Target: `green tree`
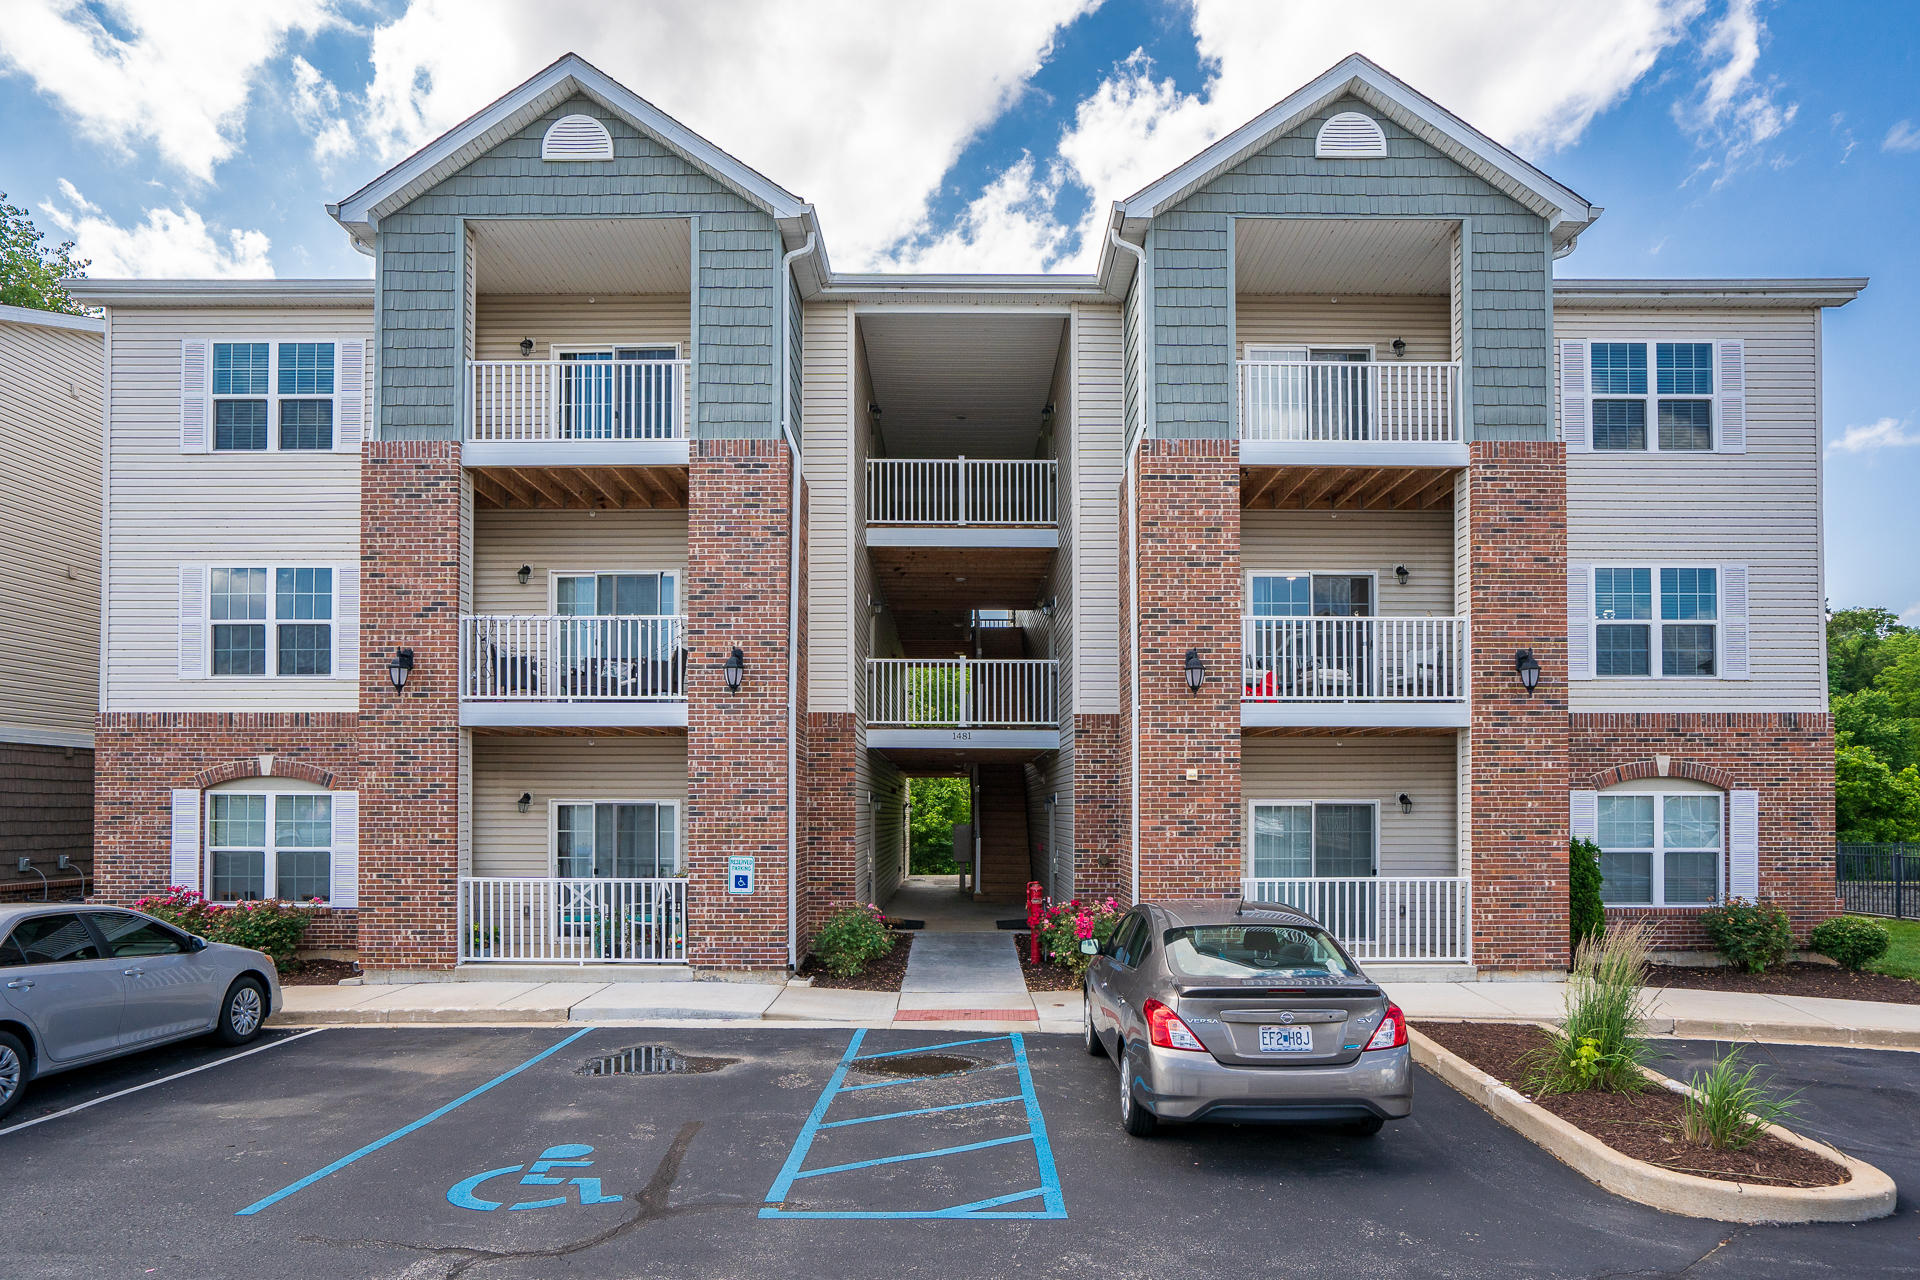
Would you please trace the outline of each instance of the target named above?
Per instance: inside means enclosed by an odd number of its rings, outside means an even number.
[[[1885,649],[1890,638],[1914,635],[1891,610],[1875,607],[1855,607],[1834,611],[1827,619],[1829,676],[1830,693],[1835,695],[1856,693],[1872,686],[1891,656]]]
[[[1836,822],[1838,838],[1843,841],[1870,842],[1900,842],[1920,840],[1920,770],[1911,765],[1896,773],[1868,747],[1847,743],[1836,749]]]
[[[90,260],[72,258],[73,241],[66,241],[49,250],[40,245],[44,235],[35,228],[26,209],[8,204],[5,192],[0,192],[0,305],[78,314],[82,310],[66,292],[65,283],[84,276]]]
[[[1880,655],[1882,662],[1873,686],[1887,695],[1898,715],[1909,718],[1920,717],[1920,632],[1904,631],[1887,639],[1881,646]]]
[[[1910,765],[1920,765],[1920,720],[1901,715],[1892,697],[1880,688],[1868,688],[1852,694],[1837,694],[1830,700],[1837,744],[1862,746],[1870,750],[1896,774]]]
[[[956,874],[961,868],[952,860],[952,831],[955,824],[967,822],[970,817],[970,795],[967,778],[914,778],[910,782],[910,871],[915,874]]]

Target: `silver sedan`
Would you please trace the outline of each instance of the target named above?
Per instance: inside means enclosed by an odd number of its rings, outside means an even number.
[[[1159,1122],[1204,1120],[1337,1122],[1368,1135],[1411,1112],[1412,1072],[1404,1016],[1314,919],[1281,905],[1212,901],[1139,903],[1126,915],[1088,968],[1084,1041],[1089,1054],[1110,1053],[1119,1065],[1121,1119],[1129,1134],[1145,1137]]]
[[[18,1102],[31,1079],[176,1040],[211,1033],[230,1046],[253,1040],[281,1000],[273,960],[257,951],[207,941],[138,911],[68,905],[0,906],[0,1117]]]

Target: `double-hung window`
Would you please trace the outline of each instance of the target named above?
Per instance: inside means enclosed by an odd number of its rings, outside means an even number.
[[[212,792],[207,799],[208,898],[219,902],[277,898],[294,901],[327,900],[331,897],[333,845],[333,796],[323,793]]]
[[[1719,573],[1714,567],[1598,566],[1593,571],[1593,636],[1594,674],[1598,677],[1712,677],[1719,673]]]
[[[329,567],[213,566],[208,576],[208,614],[212,676],[330,676],[333,670],[334,574]]]
[[[1712,342],[1593,342],[1589,348],[1592,449],[1596,451],[1710,452],[1715,449],[1716,370]]]
[[[335,446],[336,344],[332,342],[215,342],[211,343],[212,448],[217,452],[276,451],[330,451]]]
[[[1602,900],[1610,905],[1699,906],[1719,901],[1723,843],[1722,797],[1718,792],[1646,793],[1603,793],[1597,797],[1597,841],[1601,849]]]

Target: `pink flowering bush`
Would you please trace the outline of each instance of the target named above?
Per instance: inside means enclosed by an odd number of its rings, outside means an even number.
[[[1039,932],[1044,959],[1073,971],[1077,978],[1083,978],[1093,957],[1082,952],[1081,943],[1091,938],[1097,947],[1108,940],[1126,910],[1115,898],[1097,900],[1072,899],[1064,903],[1046,902],[1041,906]]]
[[[276,900],[213,903],[194,890],[174,885],[164,893],[140,898],[133,907],[211,941],[254,949],[269,955],[282,973],[289,968],[300,941],[311,921],[313,908],[326,906],[319,898],[306,905]]]

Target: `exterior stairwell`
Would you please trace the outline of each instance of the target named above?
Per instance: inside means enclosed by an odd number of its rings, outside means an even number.
[[[975,894],[977,900],[999,903],[1021,903],[1030,874],[1026,788],[1023,768],[1016,764],[986,764],[979,767],[979,808],[976,815],[981,841],[980,875]]]

